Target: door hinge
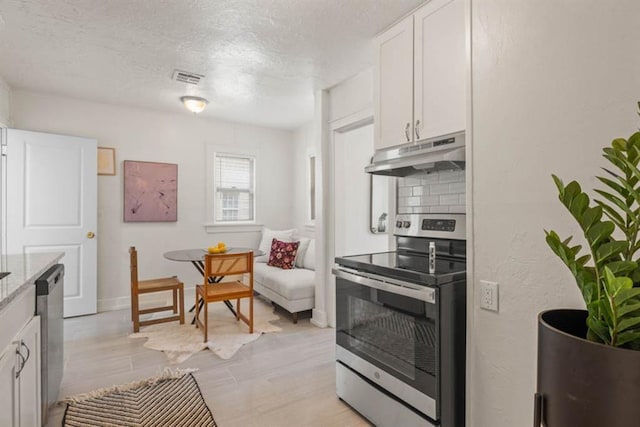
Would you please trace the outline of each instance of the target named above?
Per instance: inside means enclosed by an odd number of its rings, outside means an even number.
[[[1,145],[0,151],[0,155],[5,156],[7,156],[7,145]]]

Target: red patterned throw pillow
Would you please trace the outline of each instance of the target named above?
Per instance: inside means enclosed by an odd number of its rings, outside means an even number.
[[[267,265],[277,267],[284,269],[294,269],[294,263],[298,248],[300,242],[284,242],[273,238],[272,240],[269,258]]]

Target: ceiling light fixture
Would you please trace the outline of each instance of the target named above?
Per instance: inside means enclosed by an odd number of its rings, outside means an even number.
[[[203,111],[209,102],[204,98],[192,96],[182,96],[180,99],[184,105],[186,109],[187,109],[195,114],[197,114]]]

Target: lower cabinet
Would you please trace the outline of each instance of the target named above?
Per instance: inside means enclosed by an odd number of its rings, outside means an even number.
[[[15,426],[19,425],[19,382],[16,375],[17,371],[17,360],[16,345],[12,343],[3,352],[0,356],[0,425],[5,426]]]
[[[41,364],[40,355],[40,316],[35,316],[21,329],[12,341],[0,354],[0,427],[36,427],[41,425],[41,387],[40,368]]]

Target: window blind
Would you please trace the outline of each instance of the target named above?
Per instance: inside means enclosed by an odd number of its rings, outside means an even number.
[[[215,222],[222,222],[250,221],[254,220],[254,186],[255,164],[254,158],[247,156],[236,156],[220,154],[216,154],[214,166],[215,188]]]

